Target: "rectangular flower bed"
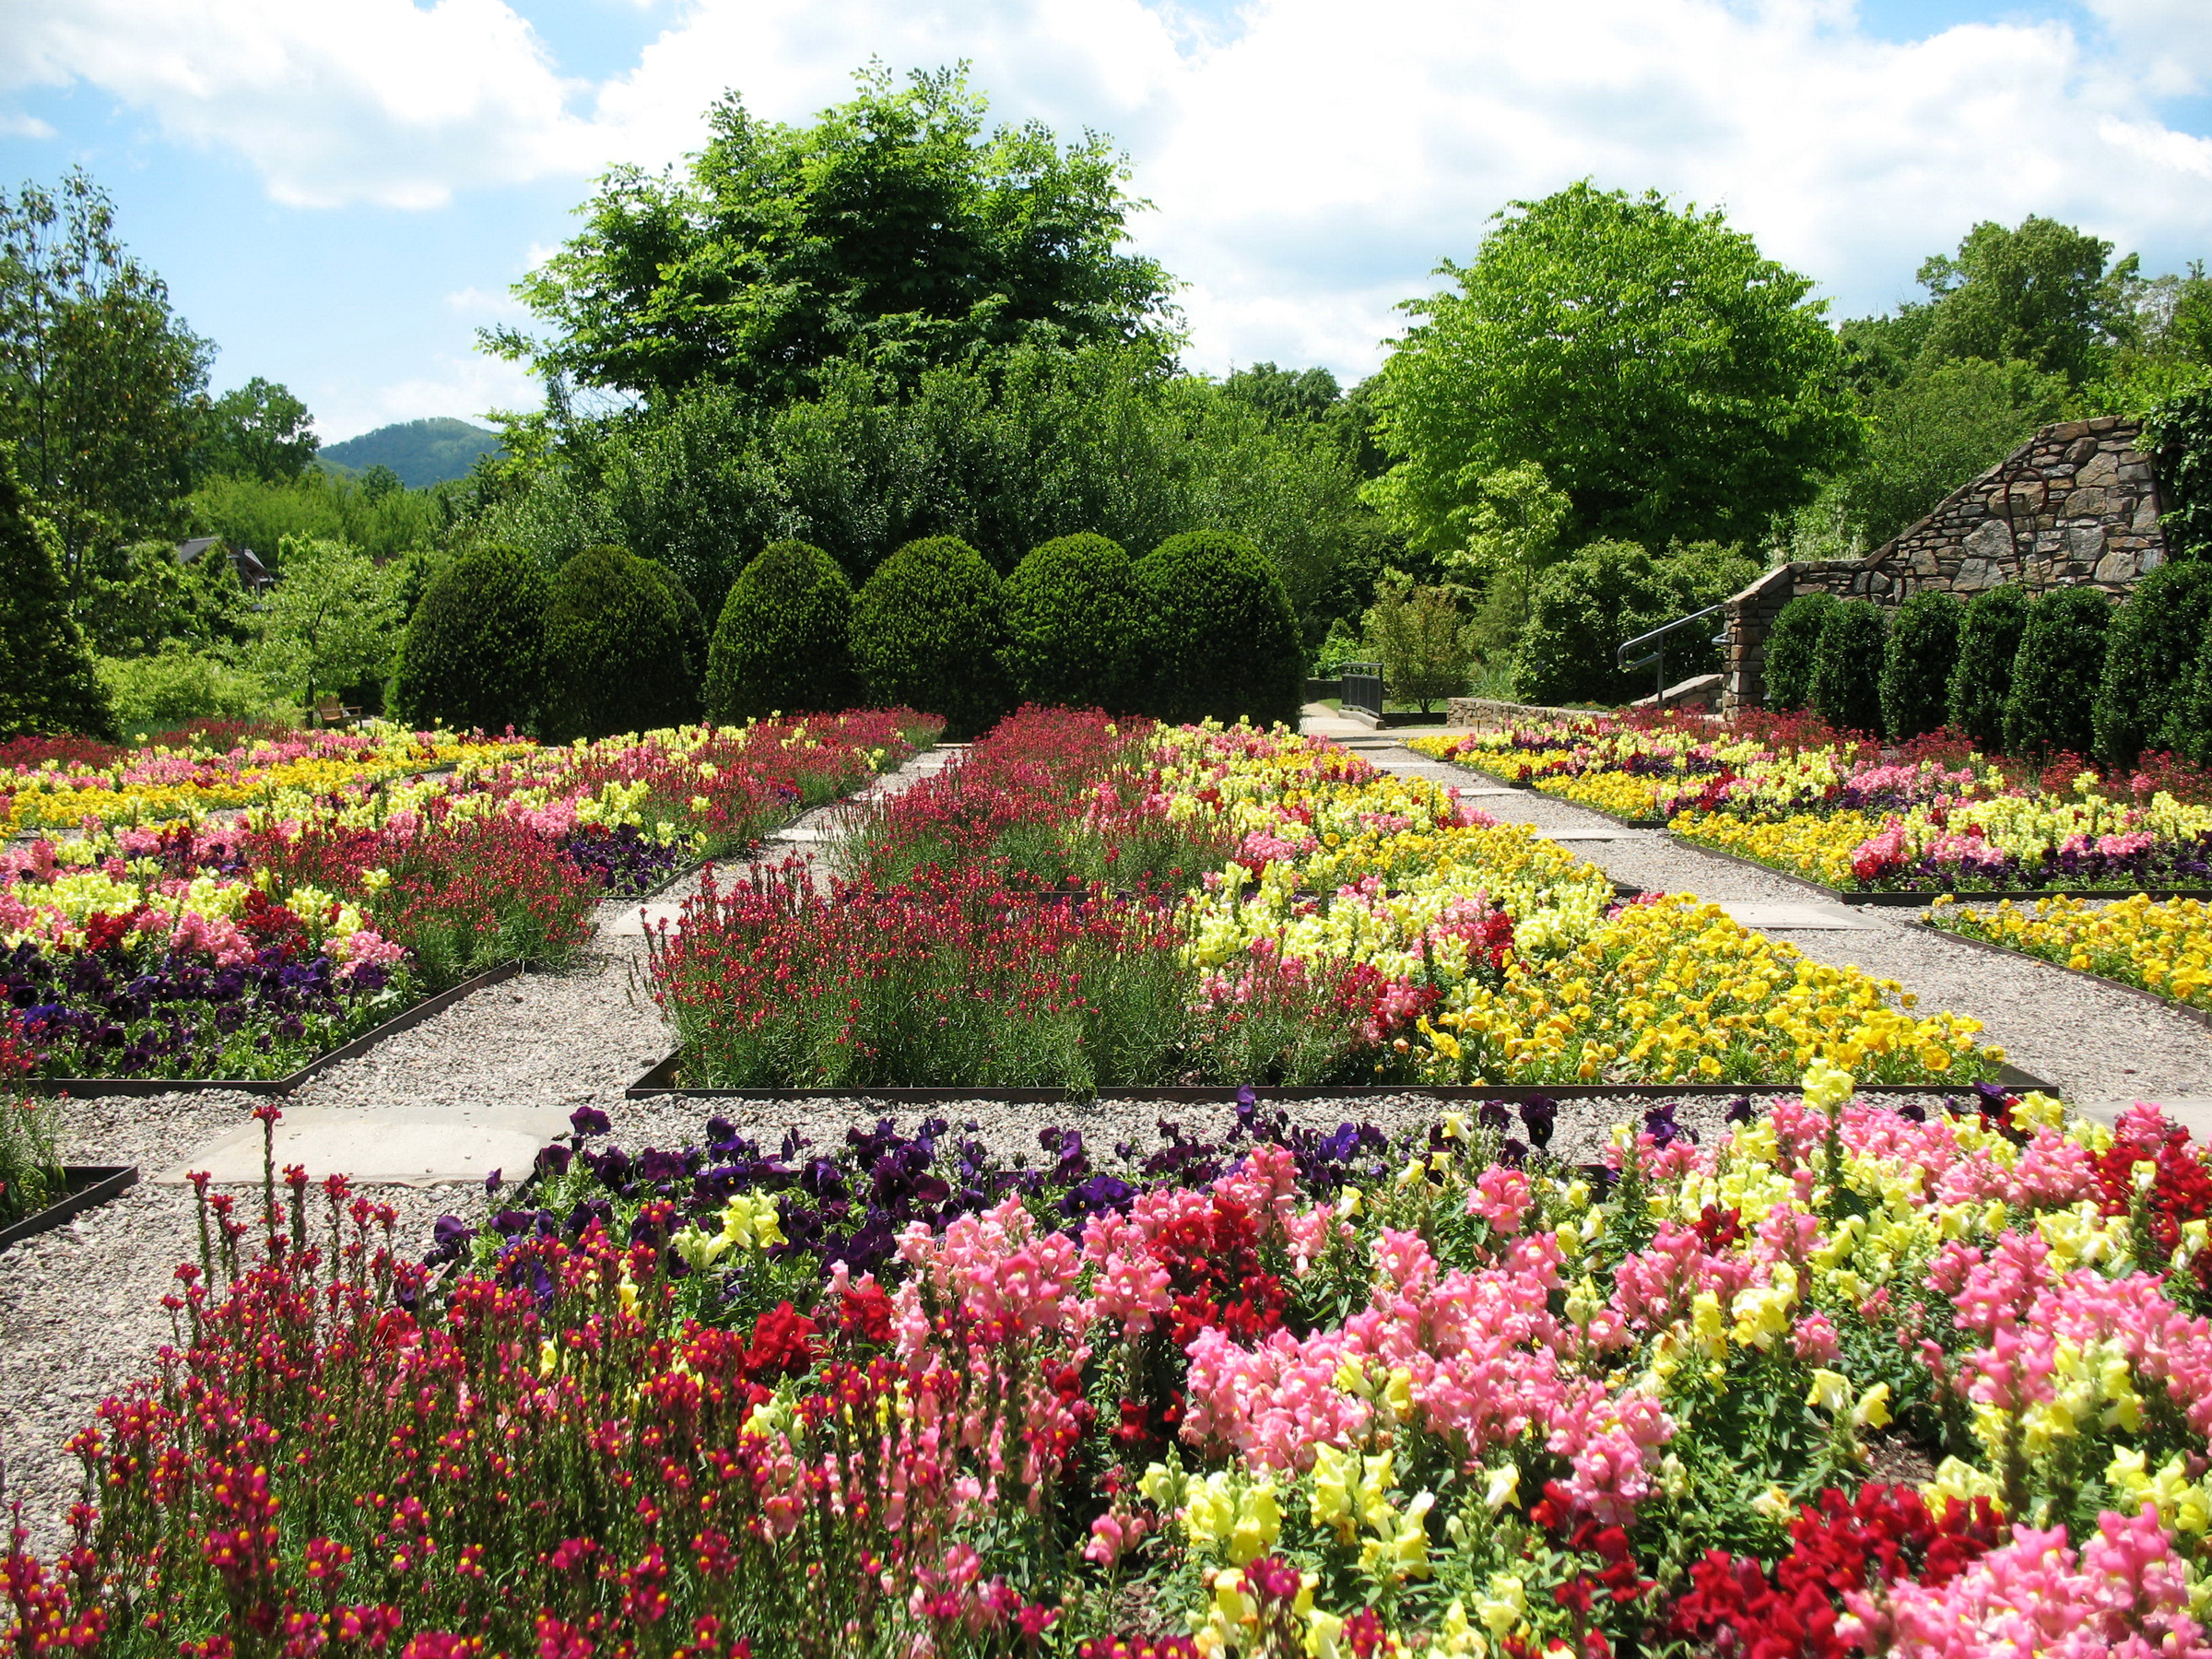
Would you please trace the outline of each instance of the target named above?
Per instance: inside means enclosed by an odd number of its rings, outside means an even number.
[[[72,1166],[64,1167],[67,1194],[54,1203],[6,1225],[0,1225],[0,1250],[61,1226],[83,1211],[107,1202],[136,1184],[140,1175],[135,1166]]]
[[[2153,896],[2140,895],[2093,909],[2068,896],[2038,898],[2032,912],[2015,910],[2009,902],[1992,912],[1938,904],[1923,923],[1933,930],[1981,949],[2026,957],[2139,996],[2207,1025],[2212,1025],[2212,908],[2197,896],[2162,901]]]
[[[1792,867],[1747,853],[1732,852],[1698,838],[1676,820],[1667,832],[1673,843],[1711,858],[1747,866],[1797,883],[1833,901],[1853,905],[1919,909],[1947,899],[1974,902],[2027,901],[2050,898],[2086,900],[2116,900],[2147,893],[2142,888],[2050,888],[2006,889],[1940,888],[1914,891],[1829,885]],[[2154,900],[2212,900],[2212,886],[2184,888],[2149,888],[2147,895]]]

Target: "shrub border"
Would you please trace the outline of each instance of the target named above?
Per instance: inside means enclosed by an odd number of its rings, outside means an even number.
[[[1978,937],[1936,925],[1932,919],[1924,917],[1910,924],[1926,932],[1957,941],[1972,947],[2017,960],[2023,960],[2092,982],[2181,1015],[2201,1025],[2212,1029],[2212,1010],[2198,1007],[2149,989],[2088,970],[2081,970],[1989,939]]]
[[[1666,838],[1672,843],[1712,858],[1758,870],[1800,885],[1838,903],[1872,907],[1924,908],[1942,897],[1959,902],[2030,901],[2042,899],[2064,898],[2094,900],[2115,900],[2141,895],[2158,902],[2177,900],[2212,900],[2212,888],[2074,888],[1987,890],[1940,889],[1925,892],[1872,891],[1835,888],[1758,859],[1713,847],[1670,830]]]
[[[1090,1096],[1050,1088],[850,1087],[820,1088],[724,1088],[683,1087],[673,1080],[684,1052],[679,1046],[625,1088],[625,1099],[737,1100],[768,1102],[870,1101],[924,1103],[974,1101],[994,1104],[1081,1104],[1105,1100],[1196,1104],[1238,1102],[1247,1091],[1233,1086],[1182,1087],[1108,1087]],[[1250,1088],[1250,1097],[1265,1102],[1412,1097],[1457,1101],[1626,1098],[1656,1100],[1797,1093],[1794,1087],[1772,1084],[1707,1084],[1672,1083],[1470,1085],[1378,1084]],[[1896,1097],[1961,1092],[1972,1085],[1932,1083],[1862,1085],[1855,1094]],[[1994,1080],[2008,1089],[2060,1094],[2059,1088],[2004,1065]]]
[[[366,1053],[382,1041],[424,1021],[473,993],[523,973],[525,964],[517,959],[498,966],[421,1001],[336,1048],[324,1052],[285,1077],[254,1079],[135,1077],[28,1077],[18,1080],[21,1087],[34,1091],[83,1098],[117,1097],[148,1098],[173,1092],[230,1091],[258,1096],[280,1096],[291,1092],[327,1068]]]
[[[139,1171],[136,1166],[65,1166],[68,1190],[65,1197],[0,1230],[0,1252],[24,1240],[57,1229],[83,1211],[111,1200],[138,1182]]]

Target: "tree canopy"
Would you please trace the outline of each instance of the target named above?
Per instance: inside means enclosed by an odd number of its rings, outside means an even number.
[[[1600,192],[1586,182],[1501,213],[1471,265],[1442,265],[1457,289],[1406,303],[1417,321],[1384,366],[1379,429],[1396,463],[1370,494],[1414,547],[1441,554],[1465,547],[1483,477],[1533,461],[1573,505],[1572,540],[1618,535],[1651,545],[1705,538],[1739,542],[1762,533],[1771,515],[1810,499],[1819,473],[1845,464],[1861,443],[1860,423],[1841,381],[1841,352],[1806,277],[1763,257],[1749,235],[1729,229],[1720,212],[1675,207],[1657,193]]]
[[[710,139],[682,177],[620,167],[604,176],[582,232],[516,289],[551,335],[540,341],[511,329],[487,334],[487,344],[549,376],[662,401],[707,382],[774,406],[813,390],[822,366],[841,358],[863,359],[909,381],[924,369],[1018,342],[1171,341],[1171,283],[1155,261],[1118,251],[1128,214],[1145,205],[1125,195],[1126,165],[1103,136],[1090,132],[1066,148],[1040,123],[984,131],[985,100],[968,88],[964,68],[914,74],[903,88],[877,64],[859,74],[857,95],[800,127],[755,119],[733,92],[710,112]]]

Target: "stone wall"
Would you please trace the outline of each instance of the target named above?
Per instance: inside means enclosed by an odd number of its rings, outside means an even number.
[[[1764,701],[1764,643],[1776,615],[1798,593],[1822,592],[1893,606],[1923,588],[1968,596],[2011,581],[2039,592],[2058,586],[2090,585],[2120,594],[2165,559],[2158,488],[2149,456],[2136,447],[2139,424],[2109,417],[2048,427],[2007,458],[1947,498],[1933,512],[1860,560],[1794,563],[1773,570],[1727,602],[1724,712],[1730,713]]]

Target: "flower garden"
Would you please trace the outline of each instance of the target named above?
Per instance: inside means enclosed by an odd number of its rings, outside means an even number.
[[[1808,960],[1689,899],[1618,900],[1604,874],[1524,828],[1501,826],[1438,785],[1388,774],[1323,741],[1240,728],[1159,727],[1035,709],[1004,722],[961,765],[906,793],[860,828],[826,889],[802,869],[771,870],[732,891],[710,884],[653,943],[653,993],[682,1040],[684,1082],[722,1088],[1043,1087],[1074,1090],[1180,1084],[1786,1083],[1820,1058],[1855,1068],[1868,1082],[1971,1081],[1994,1076],[2002,1054],[1976,1043],[1973,1020],[1916,1013],[1901,986]]]
[[[2152,1106],[2103,1126],[2005,1086],[1976,1023],[1858,971],[1818,964],[1688,897],[1632,895],[1538,833],[1316,738],[1027,708],[941,771],[844,817],[824,856],[714,869],[647,940],[641,982],[679,1040],[686,1085],[854,1096],[903,1086],[1065,1089],[1070,1114],[1116,1087],[1288,1084],[1342,1090],[1350,1117],[1302,1123],[1246,1088],[1216,1122],[1098,1145],[1045,1109],[1028,1159],[959,1117],[861,1119],[823,1142],[707,1113],[654,1145],[585,1105],[528,1170],[410,1247],[394,1209],[340,1174],[270,1166],[257,1191],[195,1178],[198,1248],[166,1296],[174,1344],[75,1438],[85,1482],[58,1551],[0,1554],[6,1651],[212,1659],[1044,1654],[1089,1659],[2100,1654],[2212,1659],[2212,1163]],[[103,1058],[199,1056],[158,1036],[194,1018],[144,981],[306,970],[407,995],[507,950],[559,960],[595,902],[750,844],[795,806],[831,803],[935,738],[935,722],[897,711],[662,734],[565,748],[387,735],[347,778],[287,779],[242,753],[180,795],[8,853],[11,959],[53,962],[55,984],[109,986]],[[2138,982],[2202,1003],[2201,906],[2039,906],[2031,947],[2100,962],[2117,946],[2083,916],[2171,935]],[[54,1102],[30,1101],[0,1124],[0,1202],[56,1178]],[[95,1046],[18,994],[0,1064],[49,1076]],[[218,1062],[251,1066],[331,1031],[271,1022],[255,982]],[[1561,1137],[1559,1089],[1641,1087],[1609,1135]],[[1509,1091],[1379,1127],[1359,1107],[1447,1084]],[[1943,925],[2010,928],[2028,912],[1944,905]],[[1689,1112],[1689,1084],[1735,1090]]]
[[[217,751],[157,749],[105,762],[20,763],[3,799],[18,837],[0,853],[0,971],[12,1041],[39,1076],[247,1079],[275,1077],[473,974],[511,959],[556,966],[574,955],[600,898],[640,892],[700,858],[747,845],[798,808],[846,794],[935,736],[935,718],[895,712],[722,729],[688,728],[561,747],[382,728],[364,734],[306,734]]]

